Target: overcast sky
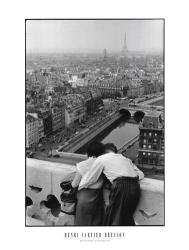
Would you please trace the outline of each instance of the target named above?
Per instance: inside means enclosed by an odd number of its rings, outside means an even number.
[[[27,52],[43,52],[76,51],[95,51],[93,50],[101,51],[105,48],[110,51],[119,51],[122,49],[124,40],[124,34],[126,31],[128,51],[138,51],[151,50],[162,51],[163,47],[163,20],[28,20],[26,23],[26,48]]]

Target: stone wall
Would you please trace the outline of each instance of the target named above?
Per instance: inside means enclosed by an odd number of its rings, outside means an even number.
[[[26,164],[26,196],[32,200],[33,204],[26,207],[26,225],[29,226],[37,225],[38,226],[47,225],[51,226],[66,225],[74,225],[74,215],[68,215],[62,212],[57,213],[53,210],[46,207],[44,201],[47,201],[49,195],[52,196],[63,206],[60,197],[62,190],[60,186],[60,182],[67,180],[72,180],[75,174],[76,169],[74,165],[63,163],[58,163],[33,159],[27,159]],[[141,183],[141,187],[142,193],[140,203],[136,211],[135,218],[136,224],[141,225],[164,225],[164,188],[163,181],[156,180],[150,179],[145,178]],[[71,162],[78,162],[83,159],[78,159],[77,154],[70,154]],[[106,205],[108,202],[108,191],[105,189],[104,194]],[[66,157],[68,157],[68,153],[66,153]]]

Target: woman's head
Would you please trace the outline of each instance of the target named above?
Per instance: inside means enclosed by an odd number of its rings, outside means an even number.
[[[97,157],[103,154],[104,154],[105,150],[104,148],[104,144],[103,144],[99,142],[95,141],[96,142],[93,142],[88,146],[87,151],[87,155],[90,157]]]
[[[105,153],[113,152],[116,153],[118,152],[117,147],[112,143],[108,143],[104,145],[105,149]]]

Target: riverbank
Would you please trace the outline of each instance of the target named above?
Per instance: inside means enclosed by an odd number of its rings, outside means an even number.
[[[120,113],[116,112],[117,113],[113,113],[110,117],[106,117],[104,120],[100,121],[97,123],[89,130],[85,133],[81,135],[68,145],[62,148],[61,151],[73,153],[78,151],[81,148],[86,145],[90,142],[95,138],[101,134],[101,133],[107,129],[114,123],[122,117],[122,116]]]
[[[150,105],[155,106],[160,106],[164,107],[164,99],[162,99],[151,103]]]

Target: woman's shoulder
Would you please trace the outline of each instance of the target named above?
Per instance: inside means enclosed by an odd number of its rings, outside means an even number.
[[[77,169],[86,168],[87,168],[92,165],[93,161],[94,163],[95,158],[91,157],[89,157],[89,158],[76,164]]]

